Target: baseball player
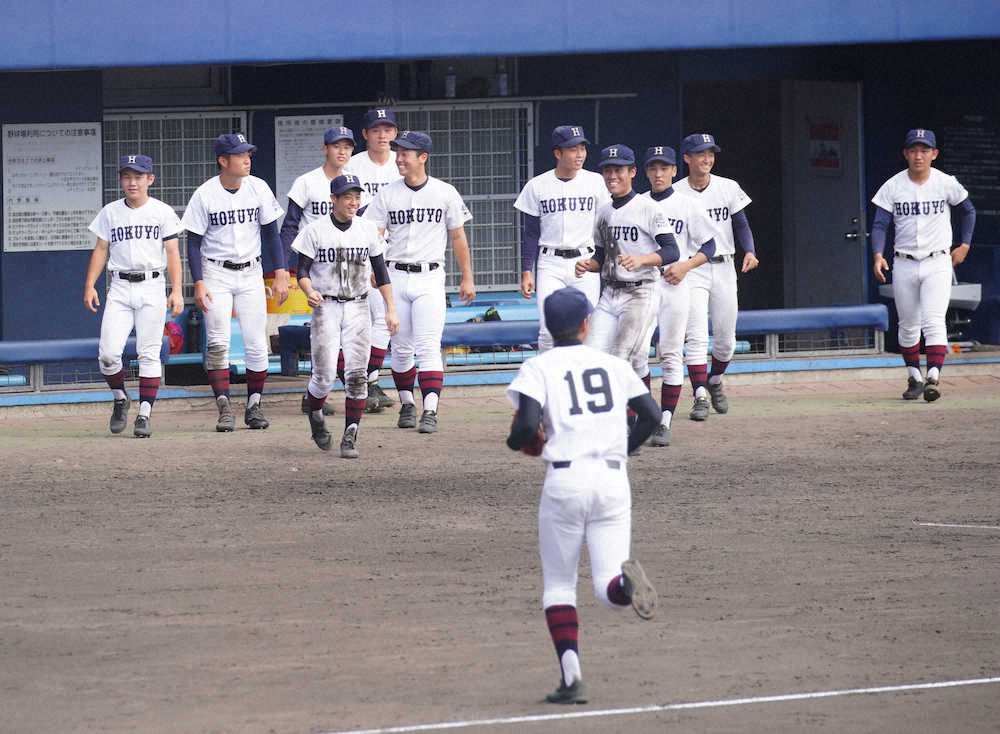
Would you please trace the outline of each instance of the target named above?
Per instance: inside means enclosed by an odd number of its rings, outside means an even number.
[[[385,304],[386,331],[395,332],[398,327],[392,296],[392,288],[384,262],[385,242],[374,223],[354,217],[360,207],[363,188],[358,178],[351,174],[338,176],[330,182],[331,215],[313,222],[297,235],[291,247],[299,254],[299,281],[312,309],[311,344],[312,372],[307,390],[310,408],[309,421],[313,439],[322,450],[330,449],[331,437],[325,426],[323,407],[336,374],[336,355],[342,351],[345,363],[345,430],[339,447],[342,458],[358,458],[356,442],[367,395],[367,366],[370,349],[371,326],[368,302],[372,274]]]
[[[390,145],[399,132],[393,111],[388,108],[375,108],[367,111],[363,117],[362,135],[366,142],[366,150],[353,155],[344,170],[358,177],[364,187],[359,214],[363,213],[381,187],[401,177],[395,161],[395,154]],[[371,351],[368,367],[368,396],[366,404],[366,412],[379,412],[384,408],[391,407],[395,401],[383,391],[378,382],[379,373],[388,350],[390,334],[386,328],[385,312],[382,299],[373,297],[368,299],[371,316]]]
[[[890,221],[894,226],[893,294],[899,319],[898,338],[901,354],[908,371],[908,384],[902,398],[915,401],[922,395],[925,401],[932,402],[940,397],[940,373],[947,349],[947,332],[945,318],[950,298],[953,267],[964,261],[971,246],[976,214],[967,191],[955,178],[931,166],[939,154],[934,131],[917,128],[906,133],[903,152],[908,168],[895,175],[881,186],[872,200],[876,207],[871,234],[875,277],[884,284],[889,266],[884,256],[886,234]],[[957,206],[960,213],[960,244],[952,250],[951,206]],[[925,382],[920,371],[920,341],[921,331],[925,341],[927,369]]]
[[[674,183],[675,190],[695,197],[706,213],[712,226],[716,249],[708,264],[691,272],[689,321],[687,330],[686,357],[689,376],[696,397],[689,417],[696,421],[706,421],[709,413],[709,396],[713,408],[720,414],[728,412],[728,400],[724,392],[722,378],[735,350],[735,331],[738,307],[736,273],[734,268],[735,240],[744,252],[741,267],[741,273],[747,273],[759,266],[752,235],[744,209],[752,201],[735,180],[711,174],[715,161],[715,154],[721,150],[711,134],[699,133],[687,136],[682,143],[683,158],[689,169],[689,176]],[[706,376],[708,352],[708,319],[710,313],[712,322],[713,340],[711,372]]]
[[[113,410],[109,426],[113,434],[121,433],[126,425],[130,399],[126,391],[122,353],[129,334],[135,326],[138,353],[140,405],[133,429],[134,436],[142,438],[151,436],[150,414],[157,395],[162,370],[160,356],[165,310],[170,306],[172,317],[180,314],[184,306],[181,289],[182,275],[177,239],[181,229],[180,221],[170,206],[150,196],[148,191],[155,178],[152,158],[141,154],[120,156],[119,178],[125,197],[105,206],[90,224],[89,229],[97,238],[86,275],[83,300],[87,308],[96,313],[101,303],[94,284],[107,265],[110,284],[102,318],[99,346],[99,368],[114,396]],[[171,290],[168,298],[162,280],[164,265],[170,278]]]
[[[587,344],[628,361],[649,389],[650,382],[648,359],[650,334],[658,309],[660,267],[678,260],[679,252],[675,237],[666,218],[650,198],[637,196],[631,186],[637,171],[634,152],[626,145],[618,144],[604,148],[601,153],[600,170],[612,200],[598,211],[595,230],[596,251],[593,257],[577,260],[574,270],[579,277],[588,272],[602,272],[604,286],[588,331]]]
[[[683,347],[689,312],[690,297],[688,273],[708,262],[715,252],[715,243],[707,216],[692,197],[678,194],[671,185],[677,171],[675,150],[667,145],[651,146],[644,155],[645,172],[652,188],[645,196],[656,202],[677,240],[681,258],[666,267],[660,282],[660,293],[658,314],[659,338],[658,349],[663,376],[660,397],[662,420],[649,441],[655,446],[668,446],[670,442],[670,425],[683,385]]]
[[[288,193],[287,211],[280,230],[280,238],[290,272],[294,270],[295,259],[291,246],[297,234],[307,225],[330,214],[330,182],[340,174],[349,161],[356,144],[352,129],[341,126],[334,126],[325,131],[323,144],[324,164],[297,177]],[[302,413],[310,412],[308,396],[303,394],[301,404]],[[323,405],[327,414],[333,414],[332,406]],[[342,364],[339,371],[343,371]]]
[[[550,294],[542,315],[556,347],[525,362],[505,393],[516,410],[507,444],[510,448],[541,457],[547,467],[539,508],[538,531],[543,580],[542,604],[561,670],[560,686],[546,697],[551,703],[583,703],[587,701],[579,658],[576,595],[578,564],[582,543],[587,541],[595,595],[602,604],[620,610],[630,605],[643,620],[654,616],[657,596],[639,562],[631,558],[631,496],[626,467],[627,455],[648,437],[660,420],[657,404],[626,361],[584,345],[592,305],[581,290],[567,286]],[[626,435],[626,404],[639,416],[630,434]]]
[[[587,140],[581,125],[556,126],[552,134],[553,154],[557,162],[554,169],[534,177],[524,186],[513,206],[524,214],[521,290],[522,297],[530,298],[533,293],[537,294],[540,327],[538,342],[539,352],[552,347],[551,336],[545,328],[542,316],[545,300],[550,293],[564,286],[577,287],[585,293],[592,304],[596,304],[600,293],[600,276],[589,271],[577,278],[575,271],[575,260],[594,254],[594,224],[597,210],[611,199],[600,175],[583,169],[587,154]],[[532,274],[537,259],[537,283]]]
[[[265,246],[275,267],[274,294],[279,305],[288,297],[289,276],[276,222],[283,212],[267,183],[251,174],[251,155],[256,149],[243,134],[221,134],[214,142],[219,174],[202,184],[191,197],[181,221],[187,231],[188,261],[194,283],[195,304],[203,311],[206,334],[205,367],[215,396],[219,414],[215,430],[229,433],[236,427],[229,396],[229,350],[232,312],[238,318],[246,352],[247,405],[243,421],[250,429],[266,429],[269,424],[260,407],[261,396],[267,376],[268,350],[266,331],[266,300],[261,265],[261,249]]]
[[[431,136],[422,131],[402,131],[394,141],[397,167],[403,178],[380,188],[364,215],[385,232],[388,245],[386,259],[388,263],[393,296],[400,326],[393,340],[391,366],[401,405],[397,427],[412,428],[417,424],[413,388],[418,379],[423,400],[423,409],[418,428],[420,433],[433,433],[437,430],[439,398],[443,382],[443,364],[440,344],[445,321],[445,249],[449,239],[462,276],[459,289],[460,301],[468,304],[476,296],[469,246],[463,224],[473,218],[455,187],[426,173],[426,165],[432,146]]]

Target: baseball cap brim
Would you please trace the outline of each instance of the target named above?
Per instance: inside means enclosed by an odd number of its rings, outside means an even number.
[[[646,166],[653,162],[660,162],[671,166],[675,166],[677,165],[675,160],[672,160],[665,155],[651,155],[645,159],[644,164]]]
[[[582,136],[575,136],[559,143],[559,144],[554,147],[563,148],[572,147],[581,144],[589,144],[590,142],[586,137]]]
[[[257,150],[256,146],[249,143],[241,143],[227,151],[226,150],[226,154],[235,154],[247,152],[253,152]]]
[[[421,144],[408,140],[393,140],[392,145],[393,149],[398,148],[421,151],[425,151],[428,149]]]
[[[610,165],[629,166],[636,166],[635,161],[616,157],[603,160],[599,163],[599,167],[602,167]]]
[[[689,148],[684,152],[689,153],[699,152],[710,149],[717,153],[721,152],[721,148],[717,145],[713,143],[703,143]]]

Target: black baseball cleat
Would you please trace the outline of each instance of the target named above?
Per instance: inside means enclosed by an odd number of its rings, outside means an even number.
[[[707,387],[710,397],[712,408],[718,413],[723,414],[727,413],[729,408],[727,397],[724,392],[722,382],[714,384],[710,382],[707,383]]]
[[[664,447],[670,445],[670,429],[666,424],[661,423],[652,435],[650,441],[651,446]]]
[[[916,400],[925,394],[925,383],[913,377],[908,377],[908,386],[902,395],[903,400]]]
[[[365,412],[370,414],[373,413],[378,413],[382,411],[382,406],[379,400],[378,393],[379,391],[377,382],[368,382],[368,392],[365,405]]]
[[[251,429],[265,429],[269,427],[269,421],[264,417],[259,404],[254,405],[246,408],[244,418],[245,424]]]
[[[356,446],[358,427],[355,423],[346,428],[340,444],[340,456],[343,458],[359,458],[359,453]]]
[[[405,403],[401,405],[397,423],[397,427],[402,428],[412,428],[416,427],[416,406],[412,403]]]
[[[424,410],[421,416],[419,423],[418,432],[426,434],[437,432],[437,412],[430,410]]]
[[[923,388],[923,397],[925,401],[932,402],[938,399],[941,395],[938,379],[928,378]]]
[[[138,415],[135,420],[133,433],[135,437],[146,438],[151,436],[151,431],[149,417],[141,415]]]
[[[233,432],[235,425],[235,421],[231,406],[230,400],[226,395],[221,395],[216,398],[219,413],[216,428],[216,432]]]
[[[332,437],[325,425],[325,421],[322,414],[318,417],[314,417],[313,412],[309,412],[309,421],[312,439],[321,450],[327,451],[331,448]]]
[[[631,605],[638,616],[647,620],[654,616],[657,602],[657,594],[638,560],[630,559],[622,563],[622,572],[626,593],[631,597]]]
[[[689,416],[692,421],[706,421],[709,414],[709,400],[702,397],[696,397],[691,411],[690,412]]]
[[[130,398],[126,395],[125,399],[114,399],[112,415],[109,422],[110,431],[114,434],[118,434],[123,431],[127,423],[127,416],[130,405]]]
[[[576,679],[572,684],[568,686],[562,681],[560,681],[559,687],[554,691],[546,695],[546,701],[550,703],[573,704],[583,704],[587,702],[586,689],[582,679]]]
[[[376,394],[378,398],[380,408],[392,407],[396,401],[382,390],[377,381],[373,383],[374,385]]]
[[[322,411],[324,415],[330,416],[335,414],[335,409],[333,403],[328,400],[323,405]],[[311,407],[307,396],[303,395],[301,402],[301,412],[308,415],[311,411]]]

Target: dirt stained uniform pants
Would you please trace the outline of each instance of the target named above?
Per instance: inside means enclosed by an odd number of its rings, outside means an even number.
[[[363,399],[367,397],[367,369],[371,344],[371,325],[368,298],[341,301],[327,298],[313,309],[310,334],[312,369],[308,391],[317,398],[326,397],[337,377],[336,371],[339,351],[343,349],[345,369],[345,391],[348,398]]]
[[[585,341],[589,345],[623,359],[629,362],[638,376],[643,378],[648,372],[648,362],[651,333],[651,324],[655,323],[659,298],[659,287],[657,281],[648,281],[631,287],[615,287],[606,284],[596,307],[590,318],[589,331]]]
[[[243,270],[232,270],[207,260],[203,262],[203,280],[211,296],[208,311],[203,314],[206,333],[206,345],[205,368],[209,370],[229,368],[229,347],[231,336],[231,319],[234,312],[238,321],[245,350],[247,370],[262,372],[268,370],[268,347],[266,329],[266,297],[260,258]]]
[[[584,292],[591,304],[596,306],[600,293],[600,276],[596,273],[587,273],[578,278],[575,273],[575,264],[579,259],[589,257],[594,252],[593,247],[582,248],[580,257],[565,258],[544,252],[550,247],[540,247],[536,269],[536,296],[539,312],[539,351],[545,351],[553,346],[552,336],[545,326],[544,311],[544,301],[552,292],[567,286],[576,288]]]

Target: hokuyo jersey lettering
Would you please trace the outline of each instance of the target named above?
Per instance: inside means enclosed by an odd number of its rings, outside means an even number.
[[[676,182],[673,186],[676,192],[693,197],[706,213],[711,226],[716,247],[715,255],[735,255],[735,244],[731,218],[751,203],[751,199],[734,180],[712,174],[709,180],[709,184],[702,192],[692,188],[687,177]]]
[[[873,203],[892,214],[895,231],[894,240],[894,250],[922,258],[935,251],[950,250],[953,238],[950,207],[959,204],[968,197],[968,191],[952,176],[931,167],[929,179],[921,185],[911,181],[906,170],[896,174],[882,185],[872,199]]]
[[[204,258],[243,263],[261,255],[260,227],[276,220],[284,213],[266,182],[254,176],[245,176],[235,194],[227,190],[222,186],[219,176],[215,176],[201,185],[192,196],[181,220],[182,228],[203,236],[201,252]]]
[[[597,237],[597,232],[602,223],[606,223],[615,242],[617,252],[605,251],[605,263],[601,274],[606,279],[625,281],[654,281],[661,276],[661,268],[650,265],[631,271],[617,263],[617,254],[629,254],[636,255],[656,252],[661,248],[655,239],[656,235],[673,233],[666,218],[652,199],[636,195],[621,207],[616,208],[610,203],[604,205],[598,213],[595,225],[595,241],[602,244]]]
[[[692,258],[706,242],[714,236],[711,225],[704,212],[693,197],[675,192],[664,199],[657,201],[647,192],[641,195],[652,200],[666,219],[670,231],[674,236],[677,242],[681,258]]]
[[[428,177],[427,181],[416,189],[410,188],[402,178],[382,187],[366,210],[364,218],[385,229],[387,243],[386,260],[410,263],[437,262],[444,265],[449,231],[460,227],[473,218],[455,187],[437,178]]]
[[[362,185],[361,208],[367,207],[374,198],[380,188],[392,182],[402,178],[396,165],[396,151],[390,151],[388,159],[384,165],[378,165],[369,157],[367,150],[353,155],[343,169],[343,173],[356,175]]]
[[[162,270],[166,263],[163,242],[178,236],[183,227],[172,207],[151,196],[141,207],[131,208],[123,198],[104,206],[89,226],[89,230],[109,244],[109,258],[106,269],[114,271],[143,271]]]
[[[313,222],[300,231],[291,245],[293,250],[314,260],[309,274],[313,288],[324,295],[345,298],[357,298],[370,292],[371,257],[384,254],[386,245],[376,226],[371,222],[355,216],[346,230],[341,230],[333,224],[331,217],[327,216]]]
[[[566,249],[590,247],[594,245],[593,230],[596,215],[601,206],[612,200],[601,175],[581,169],[573,179],[563,180],[557,177],[554,169],[533,178],[525,185],[514,203],[514,207],[523,213],[540,218],[540,231],[539,246]]]
[[[302,216],[299,227],[300,231],[307,225],[321,218],[329,215],[332,211],[332,202],[330,196],[330,180],[327,176],[322,165],[297,177],[288,193],[288,198],[302,209]]]
[[[629,364],[623,360],[583,344],[556,347],[526,361],[506,391],[508,399],[515,408],[519,405],[519,393],[532,398],[542,406],[542,424],[547,438],[542,454],[544,461],[571,461],[583,458],[626,459],[628,441],[626,408],[629,400],[649,392]]]

